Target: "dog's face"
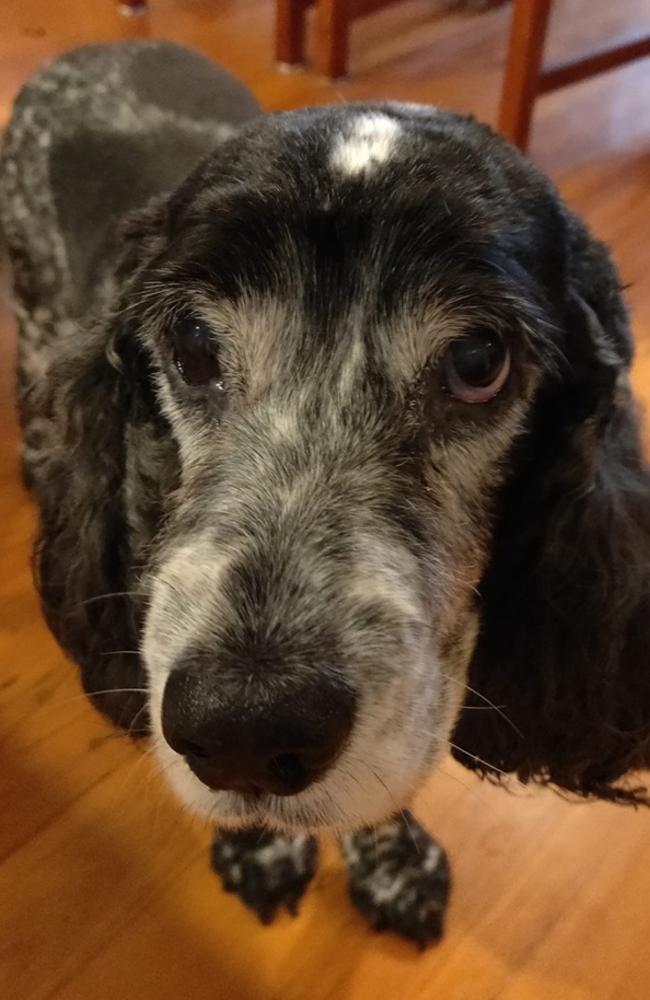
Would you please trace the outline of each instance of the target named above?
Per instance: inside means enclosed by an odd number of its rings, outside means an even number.
[[[477,590],[491,551],[496,499],[506,477],[513,444],[526,426],[538,387],[554,355],[555,304],[562,263],[552,238],[562,228],[554,199],[542,180],[522,180],[524,163],[480,127],[423,108],[390,106],[325,109],[267,117],[229,142],[191,177],[165,208],[164,229],[140,278],[134,306],[141,340],[152,363],[157,396],[178,445],[182,474],[147,576],[148,604],[143,651],[150,682],[150,710],[158,754],[172,783],[187,803],[220,823],[343,828],[372,822],[401,807],[448,746],[480,625]]]

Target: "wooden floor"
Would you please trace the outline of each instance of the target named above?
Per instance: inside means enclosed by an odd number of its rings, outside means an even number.
[[[2,399],[0,417],[0,998],[14,1000],[425,1000],[647,1000],[650,994],[650,815],[606,806],[569,805],[548,792],[505,794],[449,763],[420,795],[418,813],[447,845],[454,862],[455,886],[445,941],[423,956],[396,940],[370,934],[347,902],[343,870],[332,847],[326,850],[322,868],[297,920],[282,919],[270,929],[261,929],[236,900],[220,892],[207,864],[208,832],[185,817],[155,775],[145,754],[114,735],[80,698],[73,667],[65,662],[40,620],[27,565],[34,513],[18,482],[11,390],[12,331],[5,297],[0,311]],[[3,0],[0,15],[0,125],[19,84],[41,61],[74,44],[149,32],[194,44],[238,72],[268,107],[389,96],[449,105],[494,121],[508,9],[474,17],[432,14],[432,2],[410,2],[354,26],[352,53],[353,82],[329,85],[310,74],[282,76],[272,66],[272,0],[151,0],[151,21],[130,23],[115,15],[111,0]],[[640,349],[634,383],[647,404],[650,397],[650,60],[541,101],[530,153],[617,252],[632,304]],[[650,29],[649,0],[559,0],[551,48],[558,55]]]

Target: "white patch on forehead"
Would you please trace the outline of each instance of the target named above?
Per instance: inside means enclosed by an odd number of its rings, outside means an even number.
[[[357,175],[368,171],[385,162],[391,157],[401,130],[399,123],[383,113],[368,113],[354,119],[350,128],[342,135],[337,138],[331,157],[331,166],[346,175]]]

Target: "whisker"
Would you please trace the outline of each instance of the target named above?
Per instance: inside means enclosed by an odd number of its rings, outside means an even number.
[[[134,728],[142,715],[148,708],[146,700],[134,717],[128,729],[127,734],[130,737],[148,732],[148,728],[138,730]]]
[[[91,597],[79,602],[79,606],[83,606],[103,600],[120,597],[135,597],[143,599],[147,596],[139,591],[123,591],[119,592],[112,592]]]
[[[461,711],[481,711],[488,712],[494,710],[496,706],[488,705],[478,705],[480,706],[472,705],[464,705]]]
[[[524,734],[505,713],[501,707],[497,705],[475,688],[465,682],[446,673],[441,670],[441,675],[448,680],[461,686],[485,702],[487,706],[497,712],[512,728],[522,739]]]
[[[438,765],[434,773],[439,774],[453,781],[462,787],[465,791],[473,796],[482,806],[490,809],[494,814],[503,818],[504,812],[498,810],[493,802],[480,793],[479,789],[462,780],[462,778],[452,772],[445,769],[442,765]],[[427,795],[432,790],[425,786],[419,794],[426,802]],[[474,781],[478,781],[475,776]]]
[[[415,838],[408,819],[408,814],[404,808],[399,808],[398,813],[402,818],[417,854],[421,855],[421,849]],[[397,802],[383,778],[370,766],[366,765],[375,779],[379,782],[386,791],[393,804],[397,807]]]
[[[493,771],[500,774],[505,777],[509,777],[509,773],[490,763],[473,753],[450,741],[449,744],[452,748],[463,754],[472,760],[483,765]]]
[[[394,805],[397,805],[396,801],[394,797],[386,783],[378,773],[371,767],[368,764],[367,766],[373,776],[382,786],[385,790],[389,796]]]
[[[144,694],[148,694],[148,689],[143,687],[132,687],[128,688],[116,688],[95,690],[81,694],[70,699],[79,698],[83,697],[88,698],[99,696],[114,694],[133,693]]]
[[[408,812],[404,809],[400,809],[399,815],[402,817],[405,826],[408,832],[413,844],[417,854],[421,857],[422,853],[420,846],[417,842],[414,835],[408,818]]]
[[[77,694],[59,698],[52,701],[46,700],[39,704],[34,704],[25,709],[14,722],[14,724],[3,732],[0,745],[4,745],[6,741],[30,719],[41,716],[42,712],[54,711],[80,701],[88,702],[95,695],[105,695],[127,693],[148,695],[148,688],[113,688],[89,693],[83,692]],[[116,735],[126,738],[127,734],[123,733],[116,733]]]
[[[363,790],[363,787],[359,778],[347,767],[340,765],[339,764],[339,768],[342,774],[348,779],[354,782],[359,788]]]
[[[99,655],[104,657],[108,656],[119,655],[129,655],[140,656],[141,654],[139,650],[118,649],[99,653]]]
[[[119,787],[116,791],[115,797],[116,803],[123,801],[126,796],[128,787],[131,785],[136,774],[140,772],[149,762],[148,754],[140,754],[135,761],[127,768]],[[145,775],[147,774],[145,769]]]
[[[483,701],[492,709],[497,712],[504,721],[523,739],[524,735],[512,720],[507,715],[501,707],[492,702],[489,698],[466,682],[449,674],[440,669],[441,676],[453,683],[460,685]],[[434,627],[425,623],[419,622],[417,624],[422,627],[433,633]]]

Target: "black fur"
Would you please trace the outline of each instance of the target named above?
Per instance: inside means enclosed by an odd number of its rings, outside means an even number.
[[[527,781],[533,779],[582,795],[633,803],[648,802],[645,788],[616,784],[627,773],[650,764],[648,685],[650,662],[650,476],[640,445],[638,416],[625,374],[631,359],[631,342],[617,276],[604,246],[595,243],[574,219],[569,229],[565,325],[572,332],[560,370],[543,386],[529,431],[516,448],[511,476],[502,493],[491,564],[481,585],[482,629],[470,671],[470,684],[505,713],[464,712],[453,739],[464,751],[455,753],[461,763],[487,774],[486,761]],[[486,704],[470,693],[467,705]]]

